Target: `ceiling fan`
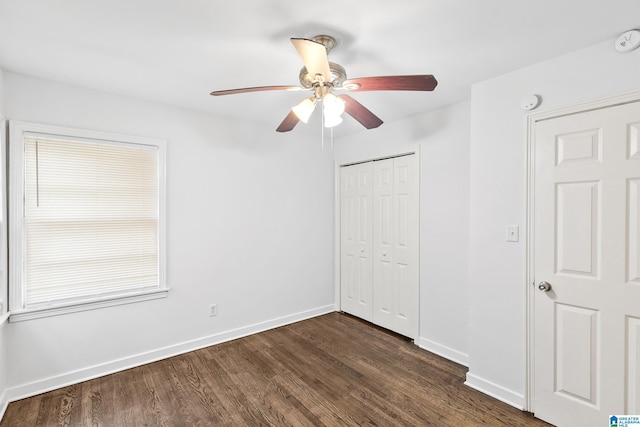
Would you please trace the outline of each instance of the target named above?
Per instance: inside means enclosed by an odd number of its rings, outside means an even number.
[[[300,120],[306,123],[313,112],[317,103],[322,102],[324,127],[332,127],[342,122],[342,113],[346,112],[367,129],[376,128],[383,123],[381,119],[357,101],[347,94],[336,95],[332,92],[343,90],[350,92],[391,90],[412,91],[433,91],[438,81],[431,75],[411,75],[367,77],[348,79],[344,67],[328,60],[328,52],[336,46],[336,38],[326,35],[317,35],[313,39],[297,38],[290,38],[304,64],[299,75],[300,86],[290,86],[286,85],[253,87],[214,91],[210,95],[217,96],[241,93],[276,90],[299,91],[309,90],[313,92],[312,96],[304,99],[291,110],[275,131],[282,132],[291,131]]]

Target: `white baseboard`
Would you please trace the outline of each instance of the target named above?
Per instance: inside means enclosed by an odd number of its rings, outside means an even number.
[[[432,341],[425,338],[418,338],[418,346],[423,349],[457,363],[466,367],[468,367],[468,354],[466,354],[451,348]]]
[[[472,388],[497,399],[521,410],[524,410],[525,405],[524,404],[525,400],[523,395],[512,391],[490,381],[481,378],[469,372],[466,374],[466,380],[464,384]]]
[[[227,331],[193,340],[180,343],[162,348],[97,365],[19,385],[11,387],[6,391],[0,400],[0,410],[0,421],[8,403],[14,401],[56,389],[128,369],[196,350],[247,336],[335,311],[335,305],[331,304],[326,306],[297,313]]]
[[[7,396],[6,389],[0,396],[0,421],[1,421],[3,417],[9,403]]]

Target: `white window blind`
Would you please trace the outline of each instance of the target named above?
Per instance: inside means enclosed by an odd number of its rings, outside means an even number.
[[[138,293],[160,288],[159,257],[159,177],[158,146],[24,134],[24,247],[23,308],[34,308],[108,298],[134,292]]]

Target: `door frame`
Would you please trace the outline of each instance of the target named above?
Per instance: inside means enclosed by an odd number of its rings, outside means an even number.
[[[420,173],[421,169],[420,146],[416,144],[394,150],[375,153],[371,156],[347,157],[347,160],[334,161],[334,272],[334,291],[335,311],[341,312],[341,247],[340,243],[341,217],[341,176],[340,171],[342,167],[373,161],[377,161],[391,158],[415,154],[416,158],[418,187],[418,244],[417,253],[418,263],[417,267],[418,283],[418,302],[420,299],[420,192]],[[418,345],[420,334],[420,305],[418,305],[418,333],[414,343]]]
[[[535,198],[535,128],[537,123],[545,120],[632,103],[640,101],[640,90],[635,90],[612,96],[588,101],[543,112],[527,115],[526,138],[527,161],[526,184],[526,211],[525,282],[526,289],[525,294],[525,371],[524,410],[535,413],[534,396],[535,385],[534,381],[535,331],[535,294],[536,290],[534,246],[535,226],[534,228]]]

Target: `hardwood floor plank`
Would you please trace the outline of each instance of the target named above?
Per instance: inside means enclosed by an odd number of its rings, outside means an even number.
[[[418,348],[407,339],[344,314],[332,313],[286,326],[39,395],[9,404],[0,426],[265,426],[357,426],[366,425],[389,426],[479,426],[540,427],[549,425],[508,405],[463,385],[467,368]]]

